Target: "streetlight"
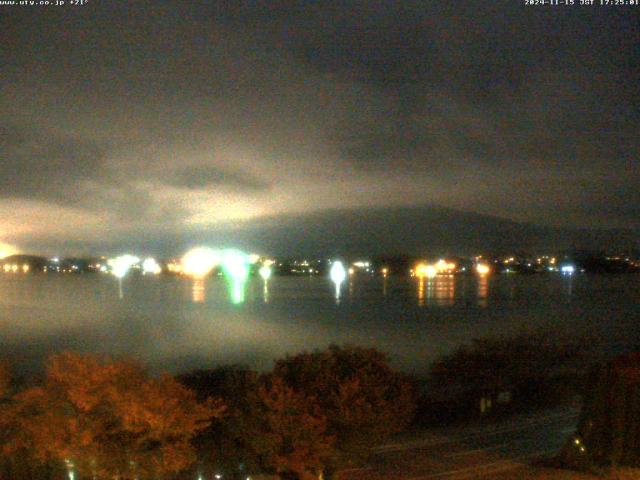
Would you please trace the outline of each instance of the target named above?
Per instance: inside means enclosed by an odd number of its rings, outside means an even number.
[[[340,288],[342,283],[346,277],[346,271],[342,263],[338,260],[334,261],[330,270],[330,279],[334,282],[336,289],[335,295],[337,304],[339,303],[340,295]]]
[[[259,274],[263,280],[263,298],[266,304],[268,300],[268,281],[272,274],[272,270],[271,267],[265,264],[259,270]]]
[[[119,293],[119,298],[123,298],[122,284],[122,280],[126,275],[132,266],[140,262],[139,258],[132,255],[127,254],[111,259],[107,262],[111,268],[111,273],[118,279]]]

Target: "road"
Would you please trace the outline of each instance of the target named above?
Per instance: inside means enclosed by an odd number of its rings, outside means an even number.
[[[434,480],[438,479],[457,480],[468,478],[492,478],[496,473],[518,468],[533,458],[551,455],[558,452],[570,434],[574,433],[579,413],[576,408],[562,408],[535,414],[518,416],[496,423],[463,428],[432,429],[412,432],[390,443],[375,449],[367,467],[362,469],[355,469],[341,478],[377,480]]]

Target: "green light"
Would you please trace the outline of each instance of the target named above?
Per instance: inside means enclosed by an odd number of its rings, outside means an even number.
[[[222,267],[227,279],[230,291],[230,295],[232,303],[237,304],[244,302],[245,296],[245,288],[249,273],[249,257],[242,252],[235,250],[225,250],[222,255]]]

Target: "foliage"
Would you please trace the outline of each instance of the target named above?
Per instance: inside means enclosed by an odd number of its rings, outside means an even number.
[[[200,435],[197,442],[200,447],[201,461],[217,464],[217,470],[225,471],[225,477],[233,475],[240,465],[251,471],[270,471],[285,474],[293,472],[303,478],[319,468],[323,459],[327,457],[332,442],[326,431],[326,421],[314,399],[296,392],[278,379],[267,375],[259,376],[254,372],[244,367],[232,365],[210,370],[193,372],[180,377],[180,381],[203,397],[213,395],[221,397],[228,407],[227,415]]]
[[[211,397],[221,398],[226,406],[225,416],[200,433],[194,442],[198,448],[199,459],[203,464],[213,466],[214,473],[225,472],[225,479],[238,471],[238,466],[242,464],[245,469],[254,470],[260,467],[260,461],[257,455],[246,442],[247,432],[255,432],[256,429],[252,422],[252,411],[254,411],[255,395],[258,388],[258,374],[243,366],[235,365],[228,365],[209,370],[199,370],[182,375],[177,379],[188,388],[194,391],[201,400]]]
[[[49,358],[44,385],[29,389],[16,395],[13,416],[18,423],[20,434],[13,444],[30,445],[36,458],[42,462],[53,461],[62,462],[79,473],[94,478],[143,478],[160,476],[186,468],[194,459],[194,452],[190,442],[194,435],[208,426],[212,418],[220,417],[224,408],[220,402],[198,403],[194,394],[167,375],[153,379],[137,364],[127,361],[114,361],[102,356],[64,353]]]
[[[577,432],[570,443],[573,447],[573,455],[566,455],[569,459],[582,455],[595,464],[623,465],[636,467],[640,466],[640,353],[620,355],[604,366],[593,370],[590,380],[589,386]]]
[[[403,428],[411,419],[415,403],[411,384],[403,376],[391,369],[385,355],[375,350],[355,347],[332,347],[327,350],[287,357],[276,362],[273,372],[260,376],[245,368],[234,366],[192,373],[181,377],[183,384],[195,389],[202,398],[211,395],[220,396],[228,406],[228,413],[222,421],[214,425],[199,437],[199,443],[215,450],[217,455],[232,460],[229,472],[240,463],[265,471],[277,472],[281,475],[293,474],[297,478],[317,478],[320,471],[330,471],[369,451],[370,447],[382,441],[386,436]]]
[[[584,339],[563,339],[541,334],[524,334],[514,337],[505,337],[476,339],[469,345],[462,346],[455,352],[440,359],[432,365],[430,374],[431,388],[449,389],[456,388],[462,392],[480,391],[487,393],[508,390],[528,398],[546,395],[553,379],[576,380],[585,369],[585,365],[592,360],[589,349]]]
[[[406,378],[391,368],[385,355],[377,350],[350,346],[344,347],[332,346],[327,350],[290,356],[276,362],[273,375],[297,392],[316,399],[320,410],[327,420],[327,433],[335,438],[335,449],[331,464],[334,468],[366,453],[371,446],[379,443],[387,436],[404,428],[412,419],[415,403],[412,385]]]
[[[294,472],[301,480],[308,478],[317,478],[316,472],[322,471],[323,464],[332,452],[333,438],[327,434],[327,419],[321,412],[320,407],[316,400],[303,392],[296,391],[284,383],[283,379],[273,376],[264,376],[261,381],[254,398],[254,408],[251,413],[252,430],[246,430],[246,439],[249,445],[258,456],[265,467],[278,473]]]

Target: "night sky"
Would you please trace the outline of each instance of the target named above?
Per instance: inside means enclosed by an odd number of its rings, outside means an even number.
[[[22,250],[70,253],[137,246],[169,256],[194,242],[220,244],[237,241],[248,248],[262,249],[261,237],[277,255],[294,248],[301,235],[288,235],[290,225],[346,208],[352,216],[376,210],[376,224],[350,225],[350,243],[393,224],[395,212],[447,208],[452,218],[469,212],[547,227],[640,229],[640,86],[640,7],[526,7],[523,0],[495,1],[185,2],[93,0],[83,7],[0,7],[1,64],[0,109],[0,242]],[[398,238],[412,233],[400,229]]]

